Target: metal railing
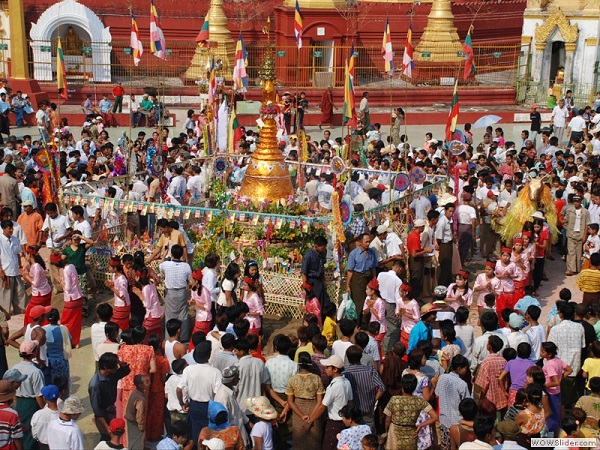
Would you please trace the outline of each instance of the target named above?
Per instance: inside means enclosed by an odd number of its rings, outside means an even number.
[[[174,87],[181,86],[193,86],[205,80],[205,64],[197,61],[207,61],[211,53],[198,59],[196,43],[167,42],[167,62],[154,57],[147,45],[138,67],[134,66],[128,41],[114,41],[110,43],[83,43],[81,55],[64,55],[68,82],[71,86],[122,81],[125,86],[137,87],[158,86]],[[281,86],[300,89],[331,86],[338,88],[344,87],[345,64],[350,52],[350,46],[307,45],[298,51],[297,46],[276,46],[275,51],[278,81]],[[392,79],[384,72],[384,63],[379,46],[355,46],[355,86],[371,89],[414,86],[437,86],[443,78],[448,84],[454,78],[462,79],[463,66],[460,51],[454,63],[428,61],[424,63],[416,61],[412,80],[399,77],[404,49],[403,44],[394,47],[396,74]],[[474,47],[474,61],[477,68],[475,79],[469,81],[466,85],[505,86],[512,87],[516,84],[521,45],[485,45]],[[31,41],[30,72],[40,83],[56,83],[56,64],[55,43],[48,41]],[[247,72],[250,86],[259,86],[259,73],[268,46],[260,44],[247,44],[248,58]],[[217,75],[229,81],[235,62],[232,58]],[[426,60],[431,56],[425,52],[419,56]],[[193,60],[196,70],[188,71]]]

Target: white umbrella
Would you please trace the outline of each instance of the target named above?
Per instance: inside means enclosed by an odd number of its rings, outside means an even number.
[[[473,128],[475,129],[480,128],[485,128],[489,126],[493,125],[499,122],[502,118],[499,116],[489,114],[491,115],[486,115],[481,117],[473,124]]]

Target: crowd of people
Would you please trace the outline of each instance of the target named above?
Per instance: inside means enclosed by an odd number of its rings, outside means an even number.
[[[95,202],[61,211],[56,203],[42,203],[43,183],[36,156],[49,136],[57,135],[61,178],[64,188],[120,174],[127,139],[111,140],[107,130],[124,94],[116,88],[114,105],[105,95],[98,112],[93,104],[77,141],[65,119],[57,123],[52,106],[42,102],[36,116],[40,137],[8,138],[0,170],[0,278],[0,327],[4,346],[0,346],[0,423],[0,448],[84,449],[83,436],[75,421],[84,410],[81,400],[70,395],[70,359],[80,346],[84,318],[94,310],[98,320],[91,328],[91,347],[97,367],[88,387],[93,419],[101,440],[95,448],[143,449],[152,441],[158,449],[369,449],[529,449],[537,437],[598,437],[600,413],[600,189],[598,182],[600,115],[587,108],[567,108],[562,99],[552,113],[553,129],[543,128],[534,107],[531,126],[517,142],[505,139],[502,128],[487,129],[478,145],[468,123],[464,126],[465,150],[456,156],[429,132],[420,146],[411,146],[400,132],[404,111],[396,109],[389,137],[378,123],[369,124],[367,91],[359,108],[365,125],[355,135],[334,140],[326,129],[321,140],[308,139],[310,160],[323,170],[306,169],[306,183],[300,186],[311,214],[331,213],[334,191],[351,204],[355,216],[345,230],[345,295],[341,303],[329,298],[323,269],[334,245],[324,237],[316,237],[302,261],[303,323],[293,334],[275,332],[268,345],[263,331],[265,288],[258,261],[231,262],[222,269],[218,254],[204,254],[201,267],[192,267],[195,249],[180,221],[129,211],[125,220]],[[198,123],[192,111],[182,133],[175,137],[164,127],[149,137],[141,130],[132,145],[140,170],[149,169],[144,179],[97,189],[103,197],[175,204],[195,204],[208,195],[210,177]],[[154,239],[154,251],[110,257],[109,280],[100,285],[86,261],[86,254],[109,221],[122,224],[130,238],[146,233]],[[541,205],[513,236],[502,236],[499,229],[522,189],[535,180],[547,184],[554,205]],[[431,193],[431,182],[414,183],[407,207],[378,208],[406,195],[393,187],[395,172],[418,168],[426,175],[446,176],[449,186]],[[546,260],[554,261],[554,253],[566,262],[565,276],[577,276],[577,292],[562,288],[559,299],[541,298],[547,291]],[[248,130],[238,144],[241,157],[233,159],[229,181],[232,188],[241,182],[247,156],[253,152],[261,134]],[[343,155],[350,170],[348,184],[341,185],[327,168],[335,155]],[[290,134],[279,147],[289,160],[297,159],[300,143]],[[161,151],[167,161],[164,177],[150,173],[152,157]],[[10,335],[6,320],[23,312],[24,327]],[[87,305],[102,287],[111,292],[111,301]],[[9,369],[6,354],[9,347],[17,348],[21,361]],[[397,230],[400,217],[412,224],[406,237]],[[541,307],[556,302],[546,316]],[[349,143],[359,140],[358,150]]]

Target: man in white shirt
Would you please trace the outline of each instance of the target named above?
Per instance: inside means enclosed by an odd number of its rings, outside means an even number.
[[[379,283],[381,297],[386,301],[386,320],[387,328],[385,336],[382,342],[382,347],[384,354],[392,350],[393,344],[399,340],[400,326],[401,320],[396,315],[396,309],[397,303],[401,300],[400,293],[400,287],[402,283],[401,276],[405,270],[405,266],[404,261],[394,261],[392,265],[392,269],[386,272],[382,272],[378,275],[377,279]]]
[[[560,99],[557,105],[553,109],[551,118],[554,129],[554,135],[558,138],[559,144],[562,143],[564,137],[564,133],[566,125],[566,121],[569,116],[569,112],[565,105],[564,99]]]
[[[184,166],[177,166],[174,171],[177,176],[173,177],[167,189],[167,193],[170,197],[173,204],[182,204],[185,193],[187,189],[186,181],[183,175],[184,170]]]
[[[13,223],[9,220],[1,220],[0,225],[3,231],[0,235],[0,278],[2,282],[0,285],[0,304],[8,312],[12,304],[13,310],[13,314],[19,314],[24,310],[26,302],[26,295],[21,276],[19,274],[19,257],[21,250],[18,239],[13,234]]]
[[[309,417],[307,423],[311,425],[327,411],[327,418],[322,449],[333,449],[337,448],[337,434],[342,431],[345,427],[339,412],[341,408],[347,405],[353,398],[352,388],[349,380],[344,377],[341,372],[344,367],[344,359],[337,355],[333,355],[329,358],[321,360],[321,364],[325,367],[325,373],[333,379],[327,388],[321,404],[317,406]]]
[[[477,216],[475,208],[468,204],[463,204],[458,206],[457,210],[458,218],[458,227],[457,231],[458,239],[458,246],[461,262],[465,262],[468,256],[472,253],[473,243],[476,236]]]
[[[82,432],[75,422],[84,411],[84,407],[82,401],[77,397],[69,397],[64,401],[62,409],[59,413],[58,420],[51,421],[47,426],[47,440],[49,449],[73,450],[77,450],[85,448]]]
[[[184,411],[188,412],[188,421],[190,425],[193,438],[196,442],[202,428],[208,425],[208,402],[213,400],[222,383],[222,375],[219,370],[209,365],[208,362],[211,352],[211,343],[207,341],[200,343],[194,350],[194,358],[198,364],[189,366],[184,369],[181,379],[177,387],[176,392],[179,402]],[[188,405],[184,403],[183,391],[186,389],[190,400]]]
[[[368,101],[369,93],[365,91],[359,105],[359,110],[362,115],[361,122],[365,131],[370,126],[370,118],[369,105]]]
[[[199,202],[203,194],[203,185],[201,172],[201,168],[198,166],[193,166],[192,169],[193,174],[187,181],[187,188],[190,192],[190,203],[195,203]]]
[[[137,193],[140,194],[142,200],[146,200],[147,195],[149,191],[148,187],[142,180],[138,180],[136,179],[133,183],[132,191]]]
[[[569,135],[569,144],[573,142],[573,140],[577,140],[582,143],[584,136],[587,135],[587,126],[584,118],[583,117],[584,110],[580,109],[577,116],[573,117],[568,124],[567,131],[567,135]]]

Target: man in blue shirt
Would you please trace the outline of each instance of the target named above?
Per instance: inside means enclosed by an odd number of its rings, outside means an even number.
[[[346,266],[347,270],[347,282],[346,291],[351,294],[352,299],[355,304],[359,317],[358,326],[368,324],[368,315],[363,316],[362,313],[364,302],[366,295],[366,287],[370,280],[376,277],[375,268],[378,266],[377,257],[374,250],[370,246],[371,238],[369,234],[365,233],[360,236],[355,249],[350,252]]]
[[[536,298],[532,296],[534,290],[533,286],[525,286],[524,290],[525,296],[518,300],[514,307],[515,312],[520,313],[518,314],[524,315],[526,312],[529,306],[534,305],[541,309],[540,302]]]
[[[436,320],[437,310],[434,304],[428,303],[421,307],[421,321],[416,324],[412,329],[410,333],[408,345],[407,354],[413,349],[417,347],[417,343],[422,340],[431,341],[433,334],[433,324]]]
[[[108,127],[113,126],[117,126],[114,116],[112,112],[112,101],[108,98],[108,94],[103,94],[103,99],[99,102],[99,106],[102,118],[105,126]]]

